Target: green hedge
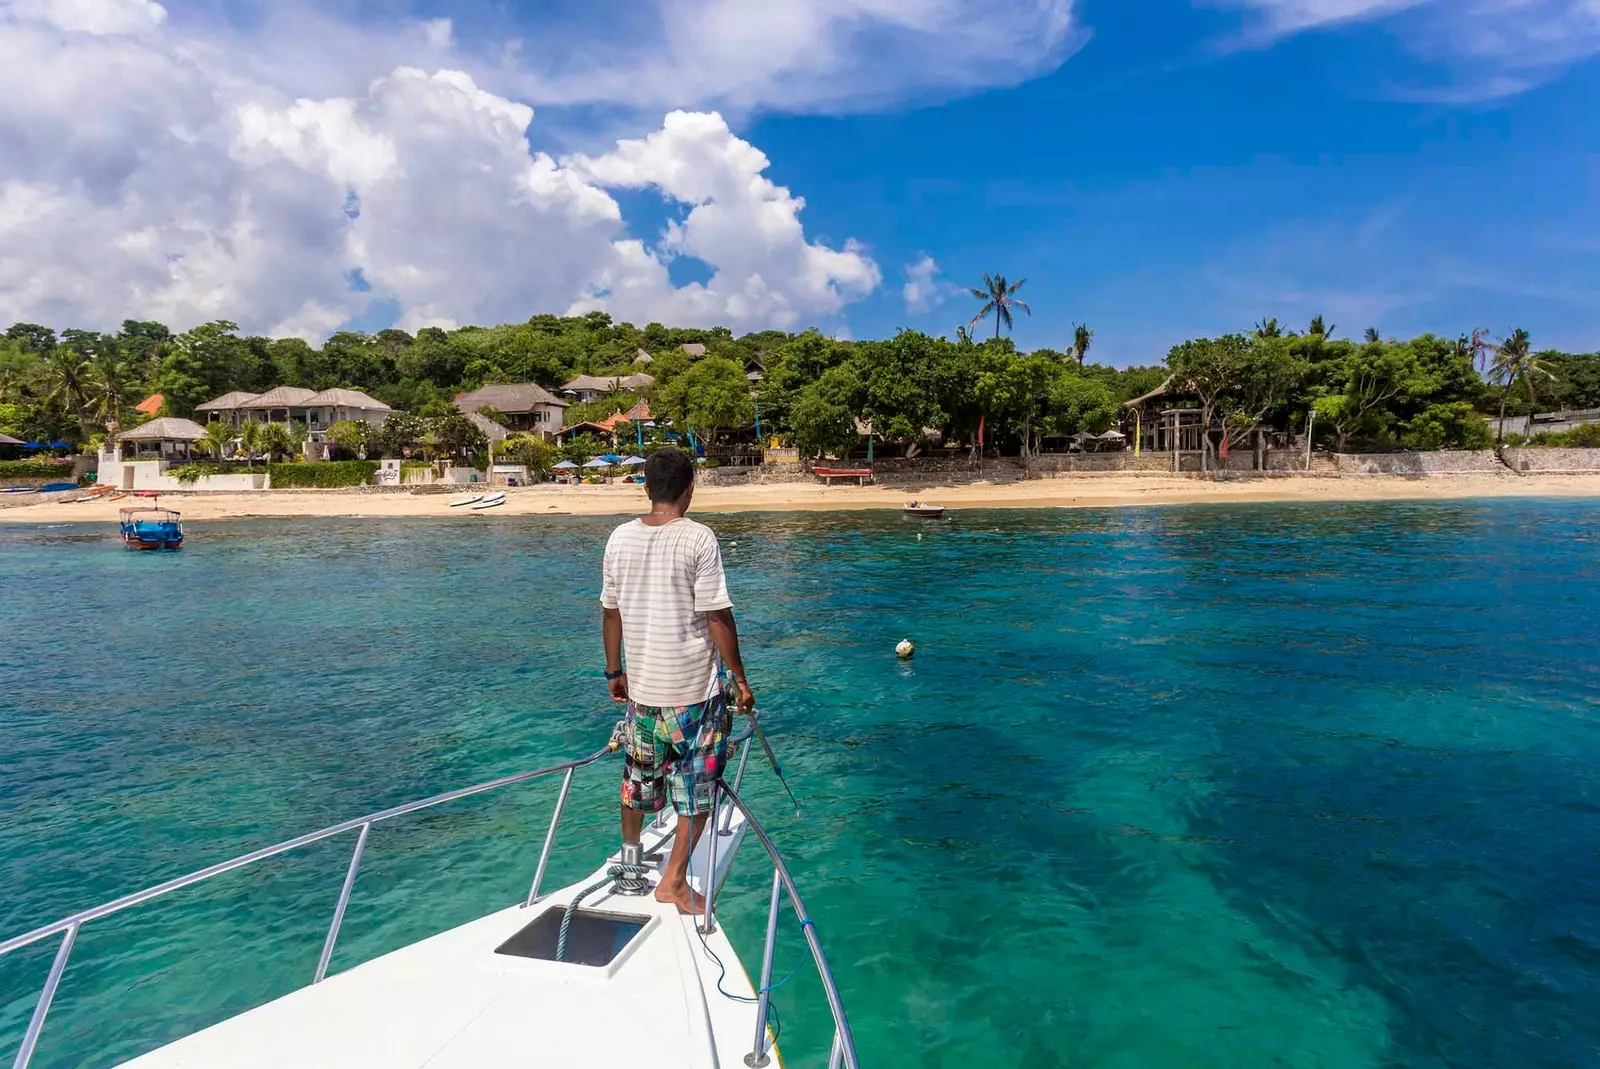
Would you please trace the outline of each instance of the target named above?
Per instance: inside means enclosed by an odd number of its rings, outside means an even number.
[[[333,488],[366,485],[371,483],[373,475],[381,465],[375,461],[350,460],[309,463],[272,463],[267,465],[272,489],[295,488]]]
[[[51,479],[70,475],[72,468],[71,462],[61,463],[37,460],[16,460],[12,461],[0,461],[0,478],[40,478]]]

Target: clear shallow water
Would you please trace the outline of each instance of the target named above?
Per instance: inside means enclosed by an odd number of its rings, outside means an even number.
[[[866,1062],[874,1066],[1277,1067],[1596,1066],[1600,1046],[1600,507],[1580,502],[1418,504],[959,514],[936,526],[863,515],[715,516],[765,717],[809,811],[806,823],[788,821],[778,787],[752,764],[751,792],[790,856],[838,971]],[[594,749],[614,718],[599,677],[596,560],[610,521],[475,518],[452,521],[193,524],[181,555],[126,554],[106,529],[0,527],[0,925],[4,935],[234,853],[374,808]],[[352,840],[342,838],[85,927],[34,1065],[102,1067],[290,989],[311,976]],[[503,791],[374,830],[333,968],[337,969],[515,900],[526,891],[555,784]],[[778,994],[790,1065],[822,1065],[829,1022],[816,985],[805,970]],[[55,948],[47,944],[0,959],[0,1053],[10,1057]],[[750,855],[735,874],[720,915],[752,966],[758,958],[768,871]],[[578,777],[563,842],[614,834],[614,768]],[[559,856],[552,881],[576,879],[600,854]],[[782,973],[803,953],[792,923],[779,944]],[[891,647],[907,634],[920,644],[912,666],[897,664]]]

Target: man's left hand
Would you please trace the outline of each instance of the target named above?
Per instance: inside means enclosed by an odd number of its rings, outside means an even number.
[[[738,712],[742,715],[749,715],[755,709],[755,698],[751,689],[745,679],[737,679],[735,683],[735,705]]]
[[[610,695],[614,702],[624,703],[629,700],[628,683],[627,675],[625,673],[608,681]]]

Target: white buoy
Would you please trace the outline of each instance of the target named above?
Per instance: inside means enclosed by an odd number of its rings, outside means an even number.
[[[923,536],[921,532],[920,531],[917,535],[917,540],[919,541],[923,540]]]
[[[903,639],[897,645],[895,649],[897,656],[901,659],[909,659],[913,657],[915,652],[915,645],[908,639]]]
[[[737,541],[732,541],[729,544],[731,548],[735,548],[739,545]]]

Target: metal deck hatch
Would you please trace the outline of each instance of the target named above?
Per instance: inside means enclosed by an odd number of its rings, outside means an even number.
[[[600,967],[608,966],[651,919],[646,916],[580,909],[573,913],[563,963]],[[555,906],[546,910],[495,949],[494,953],[525,958],[554,961],[560,927],[565,910],[565,906]]]

